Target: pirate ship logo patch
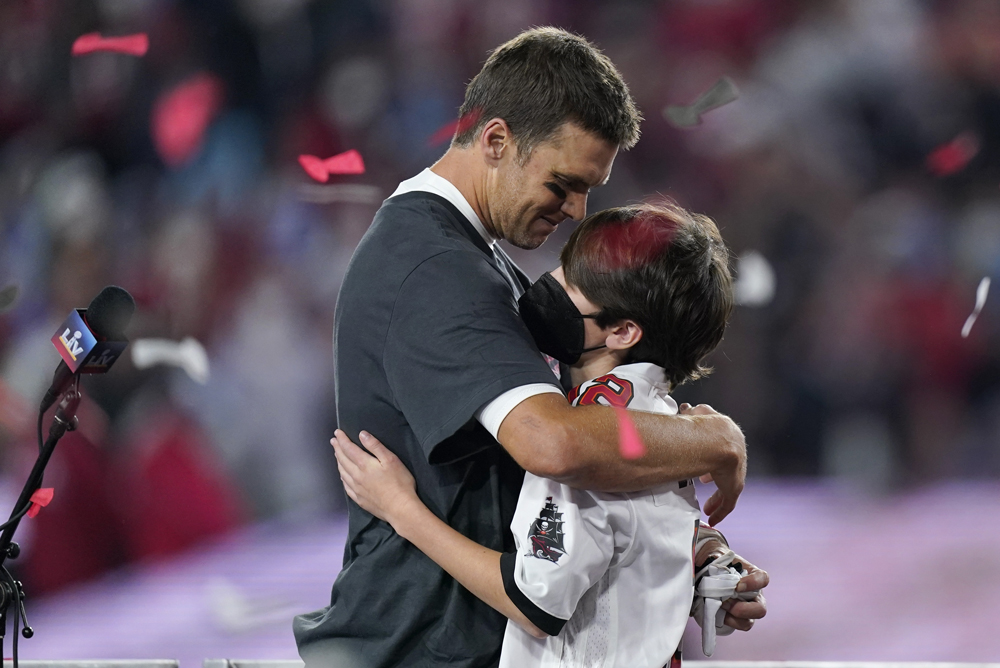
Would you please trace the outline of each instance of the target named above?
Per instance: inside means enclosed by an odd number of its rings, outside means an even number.
[[[552,501],[552,497],[547,497],[546,502],[537,519],[532,523],[528,537],[528,551],[527,555],[557,563],[560,557],[566,554],[563,542],[564,538],[562,513],[558,512],[558,506]]]

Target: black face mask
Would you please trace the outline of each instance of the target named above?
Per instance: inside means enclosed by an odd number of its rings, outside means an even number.
[[[585,333],[583,318],[595,319],[597,315],[583,315],[557,280],[549,273],[545,273],[523,294],[519,301],[519,309],[521,317],[532,335],[540,351],[566,364],[575,364],[583,353],[607,347],[603,345],[584,349]]]

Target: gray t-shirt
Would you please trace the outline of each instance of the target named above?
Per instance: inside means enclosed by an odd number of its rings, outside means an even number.
[[[474,416],[477,409],[509,389],[532,383],[553,383],[554,376],[518,315],[517,301],[530,281],[498,247],[494,252],[464,216],[444,198],[427,192],[411,192],[385,201],[352,258],[339,296],[333,328],[338,425],[357,443],[360,429],[369,430],[399,457],[413,473],[420,498],[439,517],[473,541],[500,552],[514,549],[510,527],[524,473]],[[334,584],[330,607],[295,618],[294,629],[299,651],[308,666],[348,664],[361,667],[416,666],[487,667],[498,663],[506,619],[465,589],[385,523],[349,502],[349,529],[342,571]]]

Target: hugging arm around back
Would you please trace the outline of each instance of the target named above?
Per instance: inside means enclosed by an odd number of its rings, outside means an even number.
[[[731,419],[713,411],[699,415],[664,415],[635,411],[629,413],[647,450],[646,456],[632,460],[623,458],[619,451],[618,419],[613,409],[597,405],[570,406],[562,396],[542,393],[524,400],[509,413],[500,426],[497,439],[523,469],[577,488],[609,492],[638,491],[669,481],[711,475],[718,489],[705,504],[705,511],[713,525],[730,513],[743,489],[746,470],[746,447],[742,432]]]

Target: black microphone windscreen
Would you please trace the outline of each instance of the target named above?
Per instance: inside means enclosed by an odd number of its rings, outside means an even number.
[[[133,297],[123,288],[116,286],[107,286],[93,299],[86,311],[86,321],[92,332],[97,336],[106,340],[124,340],[124,331],[130,321],[135,310],[135,303]]]

